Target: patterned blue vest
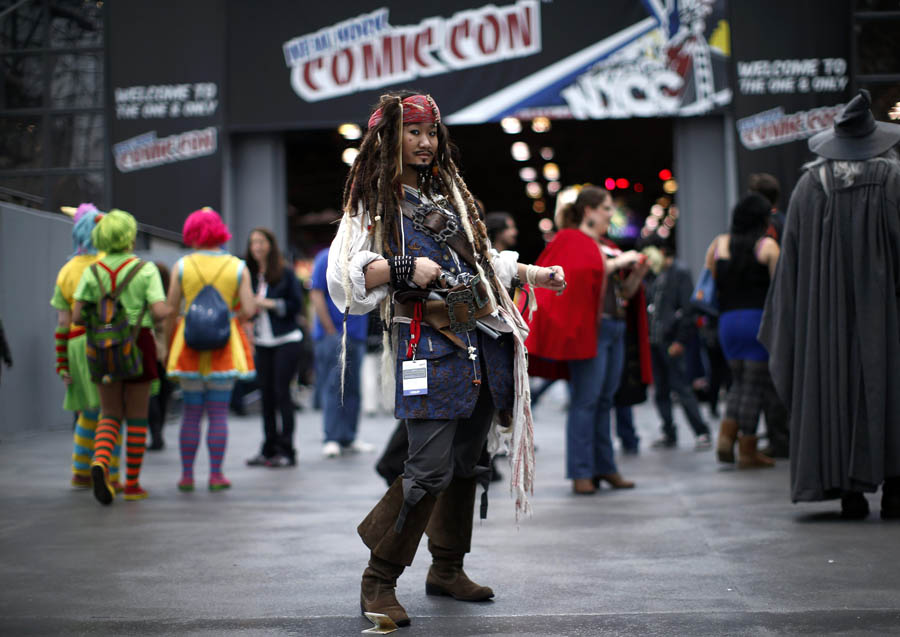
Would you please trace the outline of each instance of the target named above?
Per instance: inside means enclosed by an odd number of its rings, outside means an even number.
[[[395,417],[399,419],[457,419],[471,417],[481,388],[472,382],[477,378],[489,387],[495,410],[511,409],[513,405],[513,339],[508,333],[495,340],[477,330],[456,333],[462,341],[476,347],[478,359],[474,363],[468,358],[468,354],[436,330],[423,323],[416,359],[427,359],[428,394],[423,396],[403,396],[401,378],[402,362],[408,360],[409,325],[399,323],[396,357]],[[456,261],[449,248],[443,248],[434,238],[415,228],[413,222],[405,215],[401,215],[407,255],[415,257],[426,257],[439,264],[443,270],[455,275],[461,272],[474,274],[473,269],[458,256]],[[409,193],[401,205],[413,209],[419,202]],[[391,237],[389,244],[394,254],[401,253]],[[440,205],[447,207],[446,201],[439,201]]]

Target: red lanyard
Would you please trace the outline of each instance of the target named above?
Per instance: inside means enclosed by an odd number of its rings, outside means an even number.
[[[420,338],[421,333],[422,311],[422,303],[415,303],[413,317],[410,324],[410,336],[408,348],[406,356],[409,358],[414,358]]]

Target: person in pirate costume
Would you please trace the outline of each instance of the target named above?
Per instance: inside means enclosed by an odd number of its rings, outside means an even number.
[[[533,438],[524,343],[527,327],[505,291],[515,279],[562,291],[565,284],[562,268],[523,265],[492,250],[474,201],[451,156],[449,136],[434,100],[429,95],[401,92],[383,95],[368,122],[368,129],[346,182],[343,197],[344,216],[329,253],[328,284],[333,301],[347,313],[363,314],[378,308],[386,332],[382,379],[395,378],[395,416],[406,421],[410,450],[404,471],[357,528],[371,555],[361,583],[361,611],[385,614],[400,626],[411,622],[394,595],[397,577],[411,564],[423,532],[433,559],[426,581],[426,593],[475,602],[493,597],[493,590],[470,581],[463,570],[463,557],[470,549],[477,480],[490,469],[481,458],[486,439],[491,453],[508,446],[516,514],[530,512],[528,498],[534,475]],[[482,496],[482,516],[486,510],[486,498]]]

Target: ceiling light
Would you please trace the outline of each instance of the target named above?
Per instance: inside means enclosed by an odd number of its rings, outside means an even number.
[[[538,133],[542,133],[546,132],[550,130],[551,126],[550,120],[546,117],[537,117],[532,120],[531,128],[534,132]]]
[[[560,171],[559,166],[555,163],[550,162],[544,165],[542,171],[544,178],[549,181],[555,181],[559,179],[560,175]]]
[[[519,171],[519,175],[521,180],[526,182],[530,182],[536,180],[537,176],[537,172],[535,168],[528,166],[529,167],[524,167]]]
[[[362,134],[360,126],[354,123],[343,123],[338,128],[338,133],[346,139],[349,140],[356,140],[361,138]]]
[[[505,117],[500,122],[502,129],[508,134],[517,134],[521,132],[522,128],[520,120],[514,117]]]
[[[531,155],[528,145],[525,142],[519,141],[512,144],[511,149],[512,157],[517,161],[526,161],[530,159]]]
[[[348,165],[352,165],[359,153],[358,149],[354,147],[349,147],[344,150],[341,156],[343,162]]]

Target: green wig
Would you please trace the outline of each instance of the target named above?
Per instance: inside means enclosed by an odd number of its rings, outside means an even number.
[[[137,231],[137,223],[132,215],[119,209],[113,209],[102,217],[96,225],[91,235],[94,245],[98,250],[110,253],[121,253],[131,249],[135,240]]]

